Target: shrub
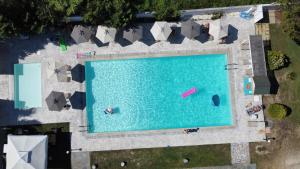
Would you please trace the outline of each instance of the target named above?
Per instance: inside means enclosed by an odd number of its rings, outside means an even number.
[[[178,3],[177,5],[176,1],[166,0],[156,0],[154,6],[155,4],[155,19],[159,21],[175,21],[179,19],[180,17],[180,12],[178,8]]]
[[[220,19],[223,15],[223,13],[221,12],[214,12],[211,18],[213,20]]]
[[[296,78],[296,73],[294,72],[290,72],[286,75],[286,79],[291,80],[295,80]]]
[[[275,119],[280,120],[286,117],[288,112],[288,108],[284,105],[276,103],[275,104],[271,104],[268,109],[268,112],[271,117],[271,118]]]
[[[287,66],[288,62],[288,58],[280,51],[268,51],[268,60],[269,68],[272,70],[277,70],[286,66]]]

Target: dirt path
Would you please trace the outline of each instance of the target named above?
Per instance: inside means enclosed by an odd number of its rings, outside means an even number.
[[[300,126],[294,126],[296,125],[286,120],[281,122],[275,122],[274,127],[272,131],[272,135],[277,139],[268,144],[267,142],[261,143],[253,143],[250,145],[251,153],[251,158],[252,162],[257,162],[257,169],[300,169]],[[257,147],[261,147],[262,151],[259,151]]]

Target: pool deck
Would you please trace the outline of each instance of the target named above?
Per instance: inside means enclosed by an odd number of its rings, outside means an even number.
[[[255,104],[253,96],[245,96],[243,92],[243,77],[249,73],[249,63],[244,62],[250,60],[250,50],[241,50],[240,44],[249,38],[247,36],[255,34],[255,27],[252,21],[247,21],[240,18],[237,13],[228,13],[225,18],[231,26],[229,40],[232,42],[228,44],[219,44],[214,41],[202,40],[206,37],[200,37],[199,40],[177,39],[172,39],[173,43],[167,42],[158,42],[149,46],[142,42],[135,42],[134,44],[122,47],[119,43],[113,43],[106,46],[99,47],[96,45],[88,42],[82,44],[69,46],[66,53],[60,52],[60,47],[47,41],[47,37],[42,36],[34,37],[29,41],[23,40],[12,40],[7,43],[6,57],[13,56],[27,56],[17,60],[21,63],[42,62],[42,80],[44,83],[42,94],[43,102],[43,107],[34,109],[29,111],[19,111],[11,110],[9,106],[1,108],[0,121],[0,125],[7,125],[70,122],[71,138],[71,148],[76,149],[80,148],[84,151],[98,151],[143,148],[196,145],[230,143],[239,143],[264,141],[265,136],[265,132],[264,116],[262,111],[259,112],[259,118],[252,122],[245,110],[245,106],[250,103],[254,105],[258,104],[262,104],[262,96],[257,96],[261,99]],[[234,121],[234,125],[230,127],[222,127],[200,128],[198,133],[185,134],[182,129],[134,132],[103,134],[88,134],[85,127],[80,126],[86,126],[86,111],[73,109],[57,112],[48,110],[45,100],[52,90],[67,92],[81,91],[85,92],[85,82],[81,83],[73,81],[66,83],[58,82],[54,74],[51,76],[51,64],[58,62],[68,64],[73,66],[86,60],[109,59],[113,59],[129,57],[153,57],[166,55],[199,54],[211,54],[214,53],[228,53],[230,63],[238,63],[238,69],[233,70],[229,70],[230,77],[231,95]],[[1,89],[0,104],[6,104],[10,105],[13,100],[13,74],[2,74],[0,76]],[[96,51],[97,56],[78,59],[75,57],[77,52]],[[1,66],[6,66],[8,72],[13,61],[0,60]],[[147,30],[151,29],[152,24],[143,24],[144,28]],[[149,31],[144,31],[144,37],[151,37]],[[152,44],[151,39],[144,38],[144,41]],[[205,20],[198,20],[199,23],[210,22]]]

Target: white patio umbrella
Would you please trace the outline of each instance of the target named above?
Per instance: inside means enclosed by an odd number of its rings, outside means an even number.
[[[132,28],[125,30],[124,30],[123,34],[123,38],[128,40],[128,41],[132,43],[141,39],[142,39],[143,35],[143,28],[140,26],[136,28]]]
[[[182,22],[181,27],[181,34],[186,37],[190,39],[192,39],[200,35],[200,25],[192,20],[187,20],[189,21]]]
[[[24,135],[8,135],[7,138],[7,144],[4,145],[4,153],[6,153],[6,169],[46,169],[47,167],[47,150],[48,140],[46,135],[36,135],[32,136]]]
[[[221,19],[219,19],[212,21],[209,25],[209,34],[213,36],[215,40],[219,40],[228,36],[228,24],[223,22]]]
[[[98,26],[97,30],[96,37],[97,38],[103,43],[107,43],[112,42],[116,39],[115,38],[117,30],[115,28],[103,26]]]
[[[150,31],[152,34],[155,40],[159,41],[163,41],[167,40],[172,31],[169,24],[167,22],[161,21],[157,21],[159,22],[155,22]]]

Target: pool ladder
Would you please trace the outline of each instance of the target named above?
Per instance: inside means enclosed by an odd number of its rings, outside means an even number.
[[[230,63],[225,65],[224,64],[224,69],[227,70],[231,70],[238,69],[237,66],[239,65],[236,63]]]

